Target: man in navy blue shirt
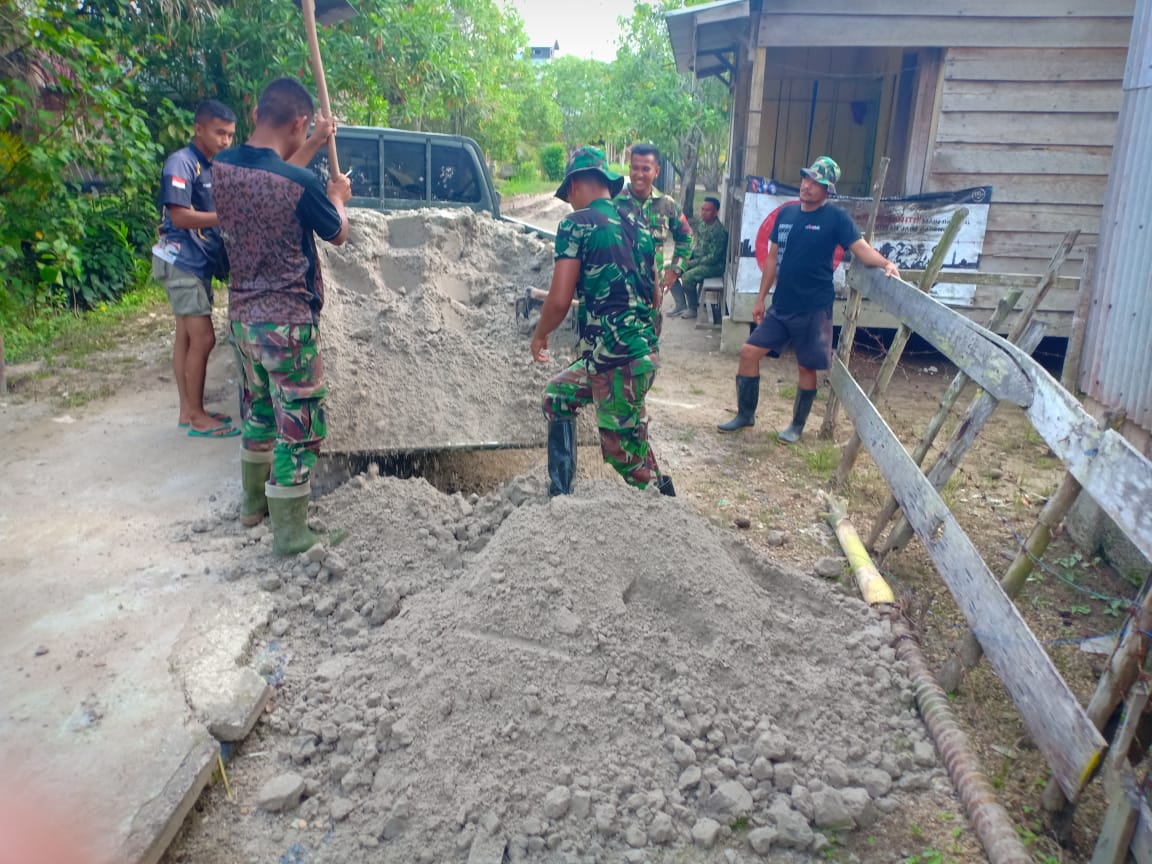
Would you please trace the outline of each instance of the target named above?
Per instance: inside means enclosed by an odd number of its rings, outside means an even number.
[[[828,156],[821,156],[810,168],[801,170],[800,202],[781,208],[774,223],[753,319],[758,325],[741,349],[737,378],[738,412],[734,418],[717,426],[722,433],[754,425],[759,396],[760,361],[769,354],[776,356],[790,343],[794,346],[798,367],[798,384],[792,423],[776,437],[785,444],[798,442],[817,393],[818,373],[831,367],[832,309],[835,297],[833,281],[837,247],[850,253],[865,266],[883,267],[886,275],[899,277],[899,268],[864,241],[848,213],[837,207],[827,205],[829,194],[835,194],[835,182],[840,178],[840,167]],[[766,297],[775,282],[776,286],[771,308],[765,311]]]
[[[161,184],[162,217],[159,241],[153,248],[153,275],[166,289],[176,319],[173,355],[173,370],[179,397],[179,425],[194,437],[231,437],[239,434],[227,416],[205,411],[203,397],[208,357],[216,343],[212,319],[212,279],[223,249],[212,195],[212,159],[233,142],[236,117],[228,107],[214,99],[203,102],[195,113],[192,143],[169,156],[164,165]]]

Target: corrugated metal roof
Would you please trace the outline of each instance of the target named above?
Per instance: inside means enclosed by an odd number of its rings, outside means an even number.
[[[1124,411],[1129,420],[1152,432],[1152,171],[1147,170],[1152,161],[1152,0],[1138,0],[1125,76],[1123,102],[1102,218],[1094,293],[1088,323],[1080,375],[1080,389],[1107,407]]]

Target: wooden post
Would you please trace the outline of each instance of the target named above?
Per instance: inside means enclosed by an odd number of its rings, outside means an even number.
[[[935,282],[950,249],[969,212],[965,207],[954,212],[940,239],[922,276],[918,288],[927,295]],[[899,363],[904,349],[913,332],[906,324],[900,323],[877,377],[868,395],[873,402],[883,395]],[[854,432],[842,452],[842,458],[833,479],[834,485],[838,487],[843,485],[855,462],[861,446],[860,436]]]
[[[1128,859],[1129,848],[1138,824],[1143,795],[1128,759],[1128,752],[1145,708],[1149,700],[1149,689],[1146,683],[1138,680],[1132,687],[1127,696],[1124,719],[1114,737],[1105,769],[1104,782],[1109,803],[1090,864],[1124,864]]]
[[[1076,500],[1082,488],[1079,482],[1070,474],[1065,475],[1055,493],[1050,497],[1039,515],[1037,523],[1024,545],[1017,553],[1001,582],[1001,586],[1009,597],[1014,599],[1022,589],[1034,567],[1034,562],[1040,558],[1048,547],[1052,534],[1060,524]],[[973,668],[983,655],[983,650],[975,634],[969,630],[960,652],[961,660],[968,669]]]
[[[926,475],[936,490],[942,489],[954,472],[998,406],[1000,401],[986,390],[980,392],[970,404],[948,444]],[[912,536],[913,531],[906,517],[901,516],[877,554],[881,558],[894,549],[902,548]],[[1032,326],[1021,340],[1020,347],[1029,354],[1039,343],[1045,331],[1044,325],[1039,322],[1032,322]]]
[[[943,396],[939,409],[930,421],[927,428],[912,457],[916,465],[921,465],[949,414],[971,379],[965,372],[961,371],[956,375]],[[873,552],[880,535],[898,508],[895,498],[890,495],[873,525],[866,543],[866,548]],[[1004,322],[1023,292],[1019,290],[1013,290],[1000,300],[986,328],[993,332]]]
[[[982,416],[971,436],[972,441],[995,410],[997,401],[985,391],[971,404],[964,418],[958,426],[946,451],[938,458],[929,475],[937,489],[941,489],[950,477],[970,445],[959,447],[961,435],[971,431],[969,427],[977,416]],[[1079,229],[1068,231],[1061,244],[1052,257],[1046,271],[1038,282],[1035,292],[1010,329],[1007,340],[1015,344],[1021,344],[1022,336],[1027,330],[1041,302],[1055,283],[1060,269],[1079,235]],[[901,519],[893,529],[878,555],[883,556],[893,549],[901,547],[912,537],[912,531],[906,520]],[[946,455],[955,451],[956,462],[950,466],[946,465]],[[879,532],[874,528],[869,544],[875,544]],[[1030,354],[1036,345],[1024,349]],[[942,478],[937,485],[936,478]]]
[[[853,285],[851,279],[847,279],[848,297],[844,323],[841,330],[837,351],[837,355],[845,365],[849,367],[859,317],[862,305],[862,295]],[[880,162],[877,179],[873,186],[873,200],[865,238],[870,245],[873,241],[874,231],[890,161],[886,155]],[[825,413],[818,437],[825,440],[834,439],[839,405],[838,398],[834,390],[829,395]]]
[[[1065,389],[1074,394],[1079,391],[1079,375],[1083,351],[1086,326],[1094,287],[1097,248],[1093,246],[1085,249],[1077,304],[1072,321],[1061,377],[1061,382]]]

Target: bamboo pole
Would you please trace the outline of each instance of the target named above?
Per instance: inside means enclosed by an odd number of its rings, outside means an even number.
[[[989,419],[997,404],[996,400],[983,391],[973,401],[945,450],[930,469],[929,476],[935,487],[940,490],[950,477],[984,424]],[[1079,235],[1079,230],[1068,231],[1050,261],[1045,273],[1039,279],[1035,292],[1014,323],[1007,336],[1008,341],[1023,348],[1030,354],[1036,345],[1025,346],[1023,339],[1032,323],[1036,310],[1055,283],[1059,272]],[[890,533],[879,553],[882,556],[908,542],[913,532],[906,519],[901,518]],[[964,437],[971,439],[969,445],[961,446]],[[875,537],[871,541],[875,546]]]
[[[895,604],[895,599],[892,590],[875,567],[847,514],[847,504],[845,500],[824,493],[824,498],[828,511],[825,519],[833,529],[847,557],[862,597],[871,606],[879,604]]]
[[[892,600],[891,590],[870,559],[847,515],[846,506],[840,499],[825,496],[829,511],[826,518],[837,534],[865,600],[889,621],[897,657],[906,664],[919,710],[934,741],[960,799],[991,864],[1030,864],[1032,858],[1019,836],[1009,814],[996,799],[995,790],[982,771],[968,739],[957,721],[948,698],[933,676],[923,655],[916,632]]]
[[[931,419],[924,434],[912,455],[913,460],[917,466],[921,466],[947,417],[971,380],[967,374],[961,371],[956,375],[943,396],[939,409]],[[898,508],[898,504],[893,496],[889,496],[879,515],[874,522],[865,546],[870,550],[874,549],[880,535]],[[1023,292],[1017,289],[1010,292],[1000,300],[987,326],[988,330],[993,331],[1003,323]]]
[[[844,323],[841,330],[837,351],[837,355],[847,368],[850,360],[863,299],[861,292],[854,288],[852,278],[847,278],[848,296]],[[872,188],[873,199],[865,238],[870,245],[873,241],[875,228],[890,160],[886,155],[881,159],[877,179]],[[829,396],[822,424],[818,434],[819,439],[830,440],[834,438],[839,404],[837,395],[833,389]]]
[[[954,212],[940,239],[922,276],[918,286],[923,293],[929,292],[944,264],[945,258],[970,211],[963,207]],[[906,324],[900,323],[877,377],[868,394],[869,399],[874,402],[884,394],[899,363],[904,349],[911,337],[912,331]],[[858,456],[862,443],[860,436],[854,432],[842,451],[842,457],[833,479],[834,486],[842,487]]]
[[[1015,598],[1022,589],[1034,567],[1034,562],[1041,557],[1049,545],[1052,534],[1060,524],[1076,500],[1081,490],[1081,485],[1070,473],[1066,473],[1058,488],[1045,504],[1031,533],[1023,547],[1017,553],[1000,584],[1009,598]],[[974,633],[970,630],[967,634],[960,650],[960,657],[965,667],[971,669],[978,663],[983,654],[982,646]]]
[[[1093,246],[1085,249],[1077,304],[1072,321],[1061,376],[1061,382],[1065,389],[1074,394],[1079,391],[1079,375],[1082,358],[1087,320],[1094,291],[1095,273],[1097,248]]]

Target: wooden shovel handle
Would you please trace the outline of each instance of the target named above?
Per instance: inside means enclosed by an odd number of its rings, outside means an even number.
[[[330,120],[332,116],[317,34],[315,0],[302,0],[302,8],[309,47],[311,67],[316,81],[322,116]],[[334,134],[328,140],[329,177],[333,178],[340,174],[335,138]]]

